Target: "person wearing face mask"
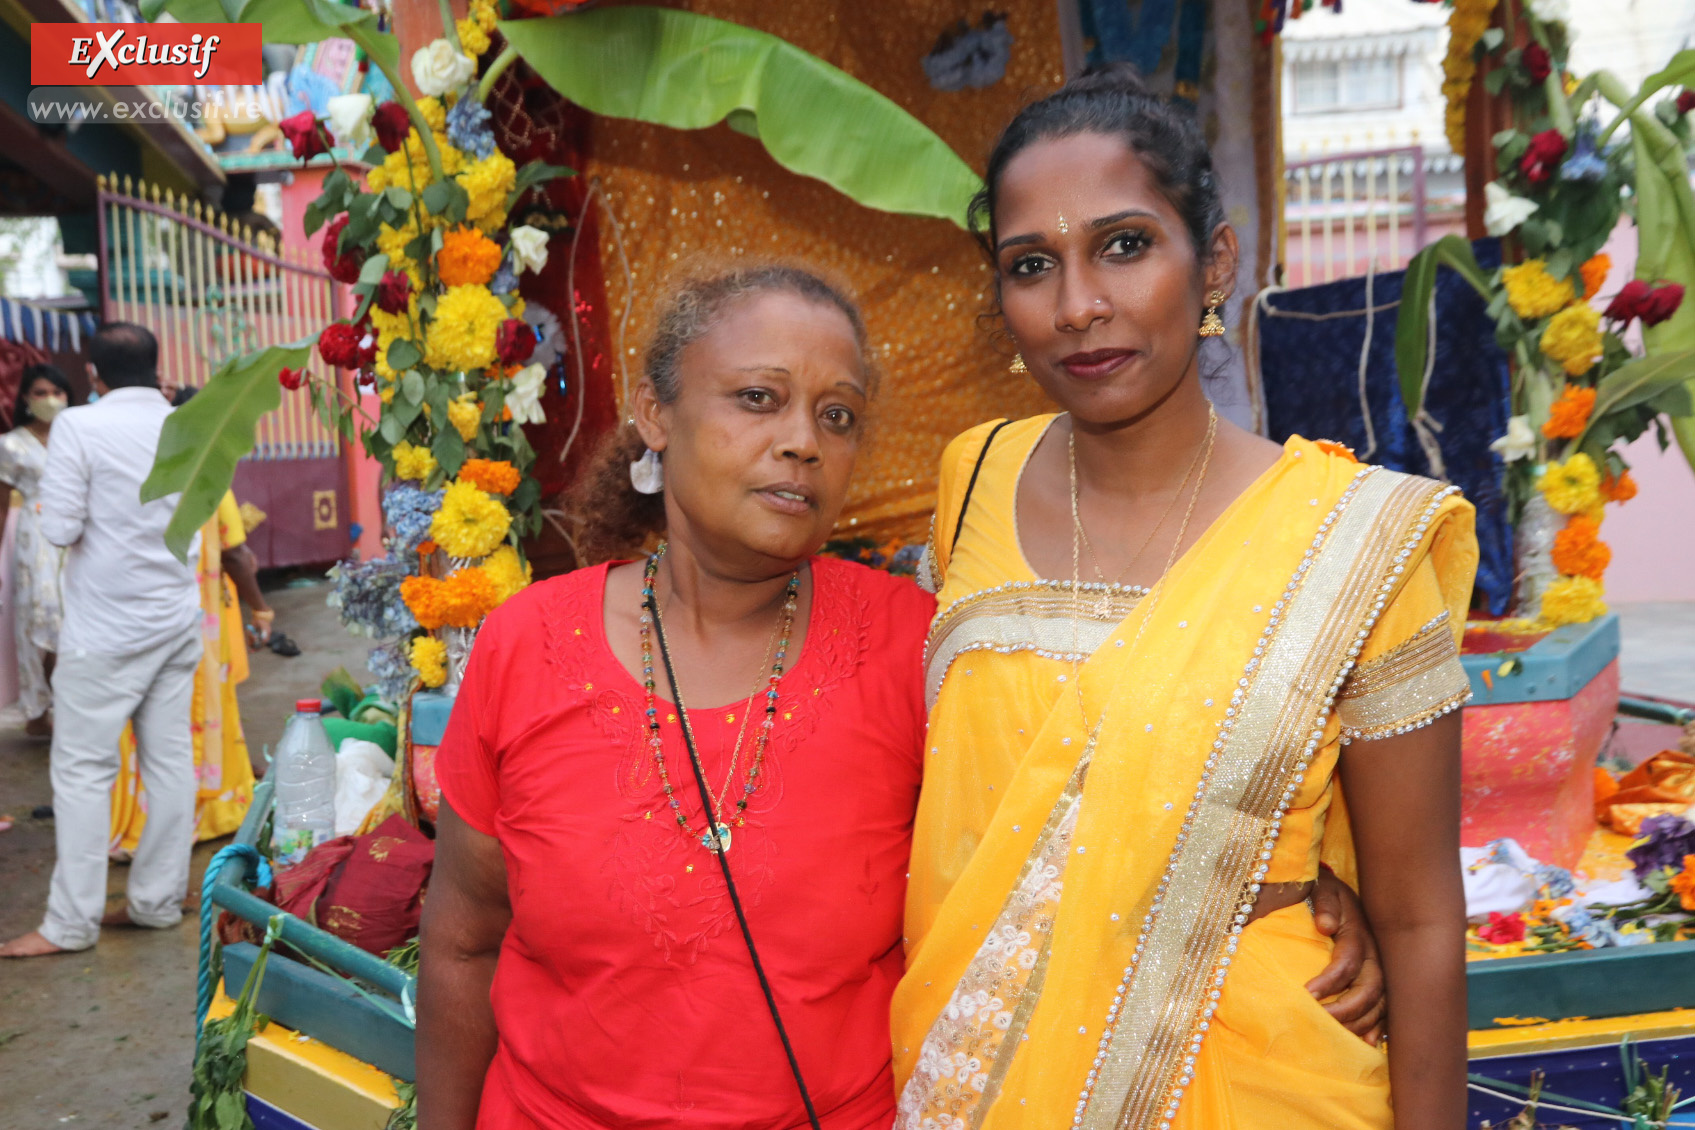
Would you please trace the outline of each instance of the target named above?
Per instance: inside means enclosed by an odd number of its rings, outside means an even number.
[[[66,377],[53,365],[29,365],[23,372],[13,414],[13,430],[0,438],[0,482],[12,489],[0,493],[0,526],[14,490],[22,502],[13,537],[12,611],[19,682],[19,701],[27,720],[25,733],[38,737],[50,736],[52,695],[49,684],[58,644],[61,616],[59,573],[64,551],[42,535],[40,491],[53,419],[70,403],[71,387]]]

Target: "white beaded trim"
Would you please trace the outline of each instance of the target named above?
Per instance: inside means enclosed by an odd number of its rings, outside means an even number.
[[[1357,741],[1372,741],[1406,734],[1427,727],[1470,702],[1474,694],[1469,687],[1400,726],[1388,729],[1366,731],[1356,727],[1343,727],[1339,739],[1345,745]]]
[[[1189,1041],[1177,1082],[1171,1090],[1158,1130],[1170,1130],[1184,1093],[1193,1081],[1195,1064],[1221,994],[1225,976],[1266,874],[1283,818],[1322,739],[1336,696],[1395,585],[1394,576],[1404,572],[1404,564],[1421,540],[1442,500],[1459,489],[1451,486],[1435,494],[1402,549],[1396,555],[1392,576],[1383,584],[1364,625],[1351,642],[1347,658],[1332,681],[1308,739],[1269,824],[1256,867],[1232,923],[1224,954],[1211,973],[1212,986]],[[1316,536],[1271,612],[1217,729],[1217,733],[1161,879],[1141,927],[1134,950],[1107,1011],[1103,1034],[1074,1112],[1073,1127],[1081,1125],[1115,1031],[1121,1007],[1187,837],[1250,680],[1287,606],[1339,515],[1373,467],[1362,467],[1321,523]]]

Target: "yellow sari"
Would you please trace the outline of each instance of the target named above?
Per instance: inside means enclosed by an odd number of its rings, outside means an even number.
[[[249,665],[239,604],[232,582],[222,573],[221,551],[244,544],[246,533],[235,498],[227,492],[213,518],[203,527],[198,574],[205,648],[194,681],[191,722],[197,783],[195,842],[226,836],[238,828],[249,807],[255,780],[241,725],[236,687],[248,677]],[[132,728],[127,726],[121,740],[121,768],[112,790],[111,851],[134,852],[146,820],[146,797],[141,785]]]
[[[908,970],[895,995],[892,1021],[900,1128],[1027,1128],[1386,1129],[1391,1126],[1386,1057],[1335,1023],[1302,986],[1328,962],[1329,945],[1301,903],[1242,926],[1261,884],[1314,878],[1320,859],[1353,879],[1352,843],[1333,777],[1341,743],[1407,731],[1462,705],[1469,692],[1456,652],[1477,559],[1471,509],[1451,487],[1359,464],[1341,448],[1297,439],[1176,563],[1151,602],[1142,590],[1035,577],[1018,545],[1014,501],[1021,470],[1054,416],[1007,425],[983,461],[957,543],[953,523],[989,426],[961,435],[945,454],[928,572],[940,598],[926,658],[931,720],[907,901]]]

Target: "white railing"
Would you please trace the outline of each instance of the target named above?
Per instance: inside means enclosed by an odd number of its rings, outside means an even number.
[[[1392,270],[1401,268],[1427,241],[1427,163],[1422,147],[1413,146],[1302,157],[1285,164],[1285,285],[1296,287],[1363,275],[1369,270]]]

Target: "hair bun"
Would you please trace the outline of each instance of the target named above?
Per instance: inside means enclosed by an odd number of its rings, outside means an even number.
[[[1062,93],[1116,93],[1129,96],[1152,98],[1156,96],[1144,79],[1140,71],[1133,63],[1121,61],[1092,65],[1065,84]]]

